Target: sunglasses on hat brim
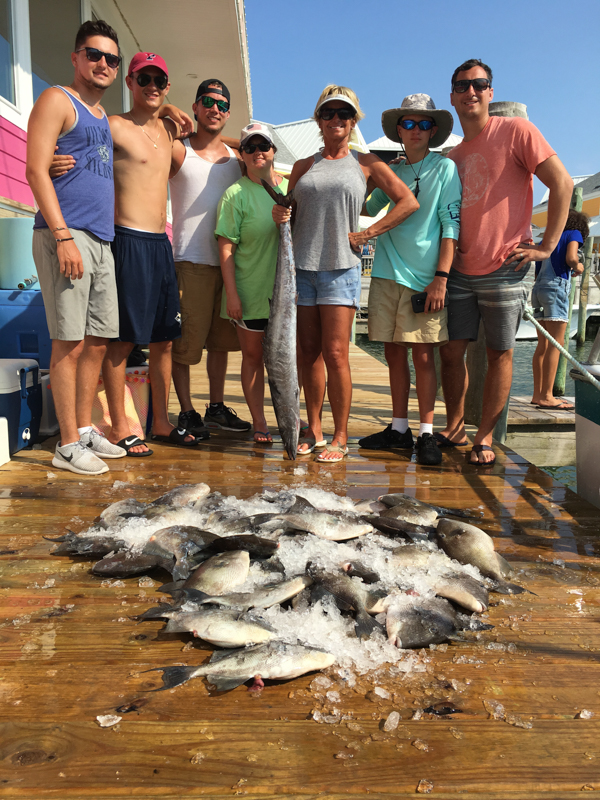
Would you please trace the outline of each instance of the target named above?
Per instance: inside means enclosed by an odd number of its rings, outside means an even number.
[[[86,56],[89,61],[98,63],[104,56],[107,66],[113,69],[117,69],[122,60],[121,56],[105,52],[93,47],[83,47],[75,51],[77,53],[84,51],[86,52]]]
[[[337,115],[341,121],[346,121],[352,119],[356,116],[356,111],[350,108],[336,107],[322,108],[318,113],[319,117],[325,121],[330,121]]]
[[[465,93],[471,85],[476,92],[483,92],[491,88],[491,83],[490,79],[478,78],[476,79],[455,81],[453,85],[453,91],[457,93]]]
[[[422,120],[418,122],[408,119],[400,118],[397,123],[397,125],[405,130],[410,131],[417,127],[422,131],[430,131],[436,124],[431,120]]]
[[[142,72],[134,76],[129,76],[135,79],[139,86],[143,88],[153,83],[159,91],[164,91],[167,87],[169,80],[165,74],[156,75],[152,75],[148,73]]]

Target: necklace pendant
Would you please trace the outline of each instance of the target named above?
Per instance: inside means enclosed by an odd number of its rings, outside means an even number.
[[[417,199],[419,194],[419,179],[416,179],[416,184],[414,192],[415,199]]]

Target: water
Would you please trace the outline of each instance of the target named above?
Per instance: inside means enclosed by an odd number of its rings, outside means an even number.
[[[537,345],[537,341],[527,341],[517,341],[513,358],[513,381],[510,393],[514,396],[524,396],[531,395],[533,391],[532,358]],[[373,356],[385,365],[384,346],[382,342],[370,342],[367,334],[356,334],[356,345]],[[569,352],[581,363],[586,360],[594,341],[586,341],[582,347],[577,347],[575,338],[569,341]],[[567,375],[565,387],[565,394],[570,397],[574,397],[574,384],[569,375],[570,363],[567,367]],[[414,386],[415,378],[411,355],[409,349],[409,364],[411,372],[411,382]]]

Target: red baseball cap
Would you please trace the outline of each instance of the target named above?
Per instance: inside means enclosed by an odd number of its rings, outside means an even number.
[[[130,76],[134,73],[148,66],[157,66],[168,78],[168,71],[166,63],[160,55],[148,52],[140,52],[134,55],[129,65],[128,72]]]

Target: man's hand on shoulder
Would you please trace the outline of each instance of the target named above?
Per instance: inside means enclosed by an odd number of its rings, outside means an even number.
[[[169,118],[176,125],[176,138],[186,138],[194,133],[194,122],[187,114],[177,107],[171,104],[164,104],[159,111],[159,118],[164,119]]]

